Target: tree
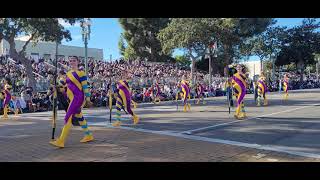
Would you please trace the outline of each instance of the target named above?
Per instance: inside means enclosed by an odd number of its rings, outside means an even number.
[[[240,58],[244,56],[247,56],[251,54],[251,50],[253,47],[252,43],[251,39],[257,36],[266,31],[267,27],[275,23],[274,19],[270,18],[234,18],[230,19],[226,19],[228,25],[220,31],[219,38],[222,44],[223,49],[225,58],[225,64],[227,65],[231,63],[235,57]]]
[[[208,51],[208,47],[214,42],[217,42],[218,46],[218,52],[225,57],[225,65],[229,64],[235,56],[240,55],[239,50],[240,44],[248,38],[260,34],[271,24],[272,20],[271,18],[172,18],[171,21],[167,27],[160,31],[158,35],[162,45],[163,51],[168,52],[178,48],[184,48],[191,58],[192,62],[191,78],[193,76],[193,72],[196,60],[203,56]]]
[[[281,49],[283,40],[286,36],[286,27],[274,26],[269,26],[266,31],[258,36],[252,41],[254,41],[253,45],[254,43],[252,54],[258,55],[262,65],[262,61],[269,59],[271,63],[272,75],[272,79],[274,79],[274,61],[275,63],[274,57],[277,57]],[[271,24],[275,24],[275,21],[274,23]]]
[[[209,18],[172,18],[170,23],[166,28],[162,29],[158,35],[158,37],[161,42],[162,48],[164,52],[170,52],[177,48],[181,48],[185,50],[187,54],[191,59],[192,64],[191,69],[191,80],[193,77],[193,73],[195,66],[195,62],[197,59],[205,54],[209,46],[214,40],[215,36],[212,36],[212,29],[209,27],[217,27],[211,24],[218,23],[219,19]]]
[[[28,86],[31,86],[36,91],[36,85],[35,87],[36,82],[32,71],[32,67],[30,62],[25,55],[25,51],[27,46],[30,42],[36,43],[39,41],[56,41],[60,43],[62,39],[66,39],[67,41],[71,40],[71,36],[70,32],[63,27],[59,22],[57,18],[5,18],[3,24],[0,24],[2,31],[0,36],[9,43],[10,50],[9,51],[10,56],[14,59],[21,62],[26,69],[26,73],[29,80]],[[17,50],[14,39],[20,35],[26,35],[30,37],[24,44],[21,50]],[[81,19],[77,18],[65,18],[64,21],[72,25],[77,21]]]
[[[303,19],[302,25],[291,28],[286,31],[287,36],[282,40],[282,45],[281,50],[276,60],[276,65],[286,65],[291,63],[295,63],[299,73],[300,73],[300,81],[303,81],[303,74],[305,65],[311,65],[315,64],[315,54],[320,52],[320,44],[319,46],[320,38],[320,34],[317,30],[320,26],[320,22],[316,22],[316,19],[313,18]]]
[[[120,38],[118,43],[118,47],[120,51],[120,53],[123,57],[125,55],[125,51],[126,49],[123,36],[123,33],[121,33]]]
[[[224,71],[225,63],[224,64],[225,58],[224,56],[218,56],[216,57],[212,57],[212,71],[214,74],[218,74],[223,75]],[[196,69],[203,70],[201,71],[209,72],[209,68],[208,70],[209,64],[209,58],[210,57],[202,56],[200,60],[195,63]]]
[[[125,59],[134,58],[146,59],[149,61],[156,61],[165,62],[169,59],[171,52],[165,54],[162,52],[162,48],[160,42],[157,38],[157,35],[161,29],[165,28],[169,22],[169,18],[119,18],[120,24],[124,30],[123,35],[122,33],[123,38],[126,42],[126,46],[122,43],[123,45],[120,50],[123,52]]]
[[[178,66],[185,68],[190,68],[191,63],[190,59],[191,58],[186,55],[178,55],[174,57],[175,60]]]
[[[3,26],[5,18],[0,18],[0,43],[2,41],[3,37]]]

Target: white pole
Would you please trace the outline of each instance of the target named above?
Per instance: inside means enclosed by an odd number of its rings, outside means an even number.
[[[254,69],[253,78],[255,75],[255,63],[254,65]]]
[[[316,64],[316,70],[317,78],[317,82],[319,82],[319,58],[317,58],[318,62]]]

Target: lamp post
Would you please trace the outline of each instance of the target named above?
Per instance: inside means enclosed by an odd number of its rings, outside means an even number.
[[[318,58],[315,60],[317,60],[316,67],[317,81],[318,83],[319,81],[319,65],[320,57],[316,57]]]
[[[4,24],[5,18],[0,18],[0,33],[2,34],[3,29],[2,25]]]
[[[4,24],[4,22],[5,18],[0,18],[0,34],[2,37],[3,27],[2,25]],[[0,39],[0,45],[2,43],[2,39]],[[4,52],[2,52],[3,50],[2,48],[1,52],[3,56]]]
[[[92,23],[90,19],[91,18],[83,18],[85,19],[81,20],[80,25],[82,29],[82,40],[84,41],[85,49],[85,72],[88,76],[88,59],[87,50],[88,40],[90,40],[91,27],[91,23]]]
[[[270,55],[270,59],[272,62],[272,79],[274,82],[275,78],[275,59],[272,59],[271,53]]]
[[[207,54],[209,62],[209,85],[211,85],[212,81],[212,63],[211,65],[212,61],[211,57],[212,53],[212,49],[210,45],[208,49],[208,54]]]
[[[4,24],[5,18],[0,18],[0,25],[2,25]],[[2,33],[3,29],[3,28],[4,27],[0,26],[0,33]]]
[[[212,81],[212,56],[213,54],[216,58],[217,56],[216,51],[217,45],[216,43],[212,43],[212,45],[211,43],[208,49],[209,53],[208,51],[209,61],[209,85],[211,85]]]

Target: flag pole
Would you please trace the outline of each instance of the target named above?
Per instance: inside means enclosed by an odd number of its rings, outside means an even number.
[[[111,77],[110,75],[109,89],[109,111],[110,109],[109,114],[109,121],[111,125],[112,113],[112,84]]]
[[[53,113],[52,130],[52,138],[50,139],[54,140],[55,138],[55,133],[57,117],[57,73],[58,75],[57,70],[58,53],[58,39],[56,42],[56,55],[55,68],[54,79],[53,96]]]

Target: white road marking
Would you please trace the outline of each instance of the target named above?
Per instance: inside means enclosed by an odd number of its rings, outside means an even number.
[[[287,150],[285,145],[281,147],[280,146],[270,145],[263,145],[247,143],[242,142],[234,141],[219,139],[204,137],[197,136],[191,135],[187,135],[179,133],[175,133],[166,131],[156,131],[139,128],[125,127],[114,127],[106,126],[104,127],[111,128],[116,128],[135,131],[140,132],[151,133],[155,134],[164,135],[188,139],[200,141],[216,143],[232,145],[242,147],[252,148],[261,150],[265,150],[284,153],[303,157],[313,158],[320,159],[320,154],[302,152],[298,151]]]
[[[268,155],[259,153],[255,156],[251,156],[257,159],[263,158],[264,157]]]
[[[283,111],[273,113],[262,115],[257,116],[242,120],[238,120],[230,122],[218,124],[211,126],[204,127],[191,130],[189,130],[181,132],[183,134],[193,134],[198,132],[202,132],[208,130],[210,130],[217,127],[224,126],[232,124],[239,122],[242,122],[253,119],[260,119],[262,117],[269,116],[277,114],[281,114],[282,113],[295,111],[297,110],[306,108],[315,106],[320,105],[320,104],[311,104],[311,105],[300,107]]]
[[[279,160],[277,159],[268,158],[267,161],[276,162]]]
[[[111,122],[111,125],[108,120],[108,122],[103,121],[105,122],[88,122],[86,123],[90,126],[102,126],[109,127],[113,127]],[[122,126],[140,126],[144,124],[141,123],[135,125],[133,124],[122,123]]]
[[[243,120],[236,120],[238,121],[234,121],[225,123],[223,123],[211,126],[204,127],[191,130],[189,130],[181,132],[183,134],[190,134],[190,135],[195,133],[198,132],[202,132],[202,131],[211,129],[217,127],[231,124],[242,121],[245,121]]]

